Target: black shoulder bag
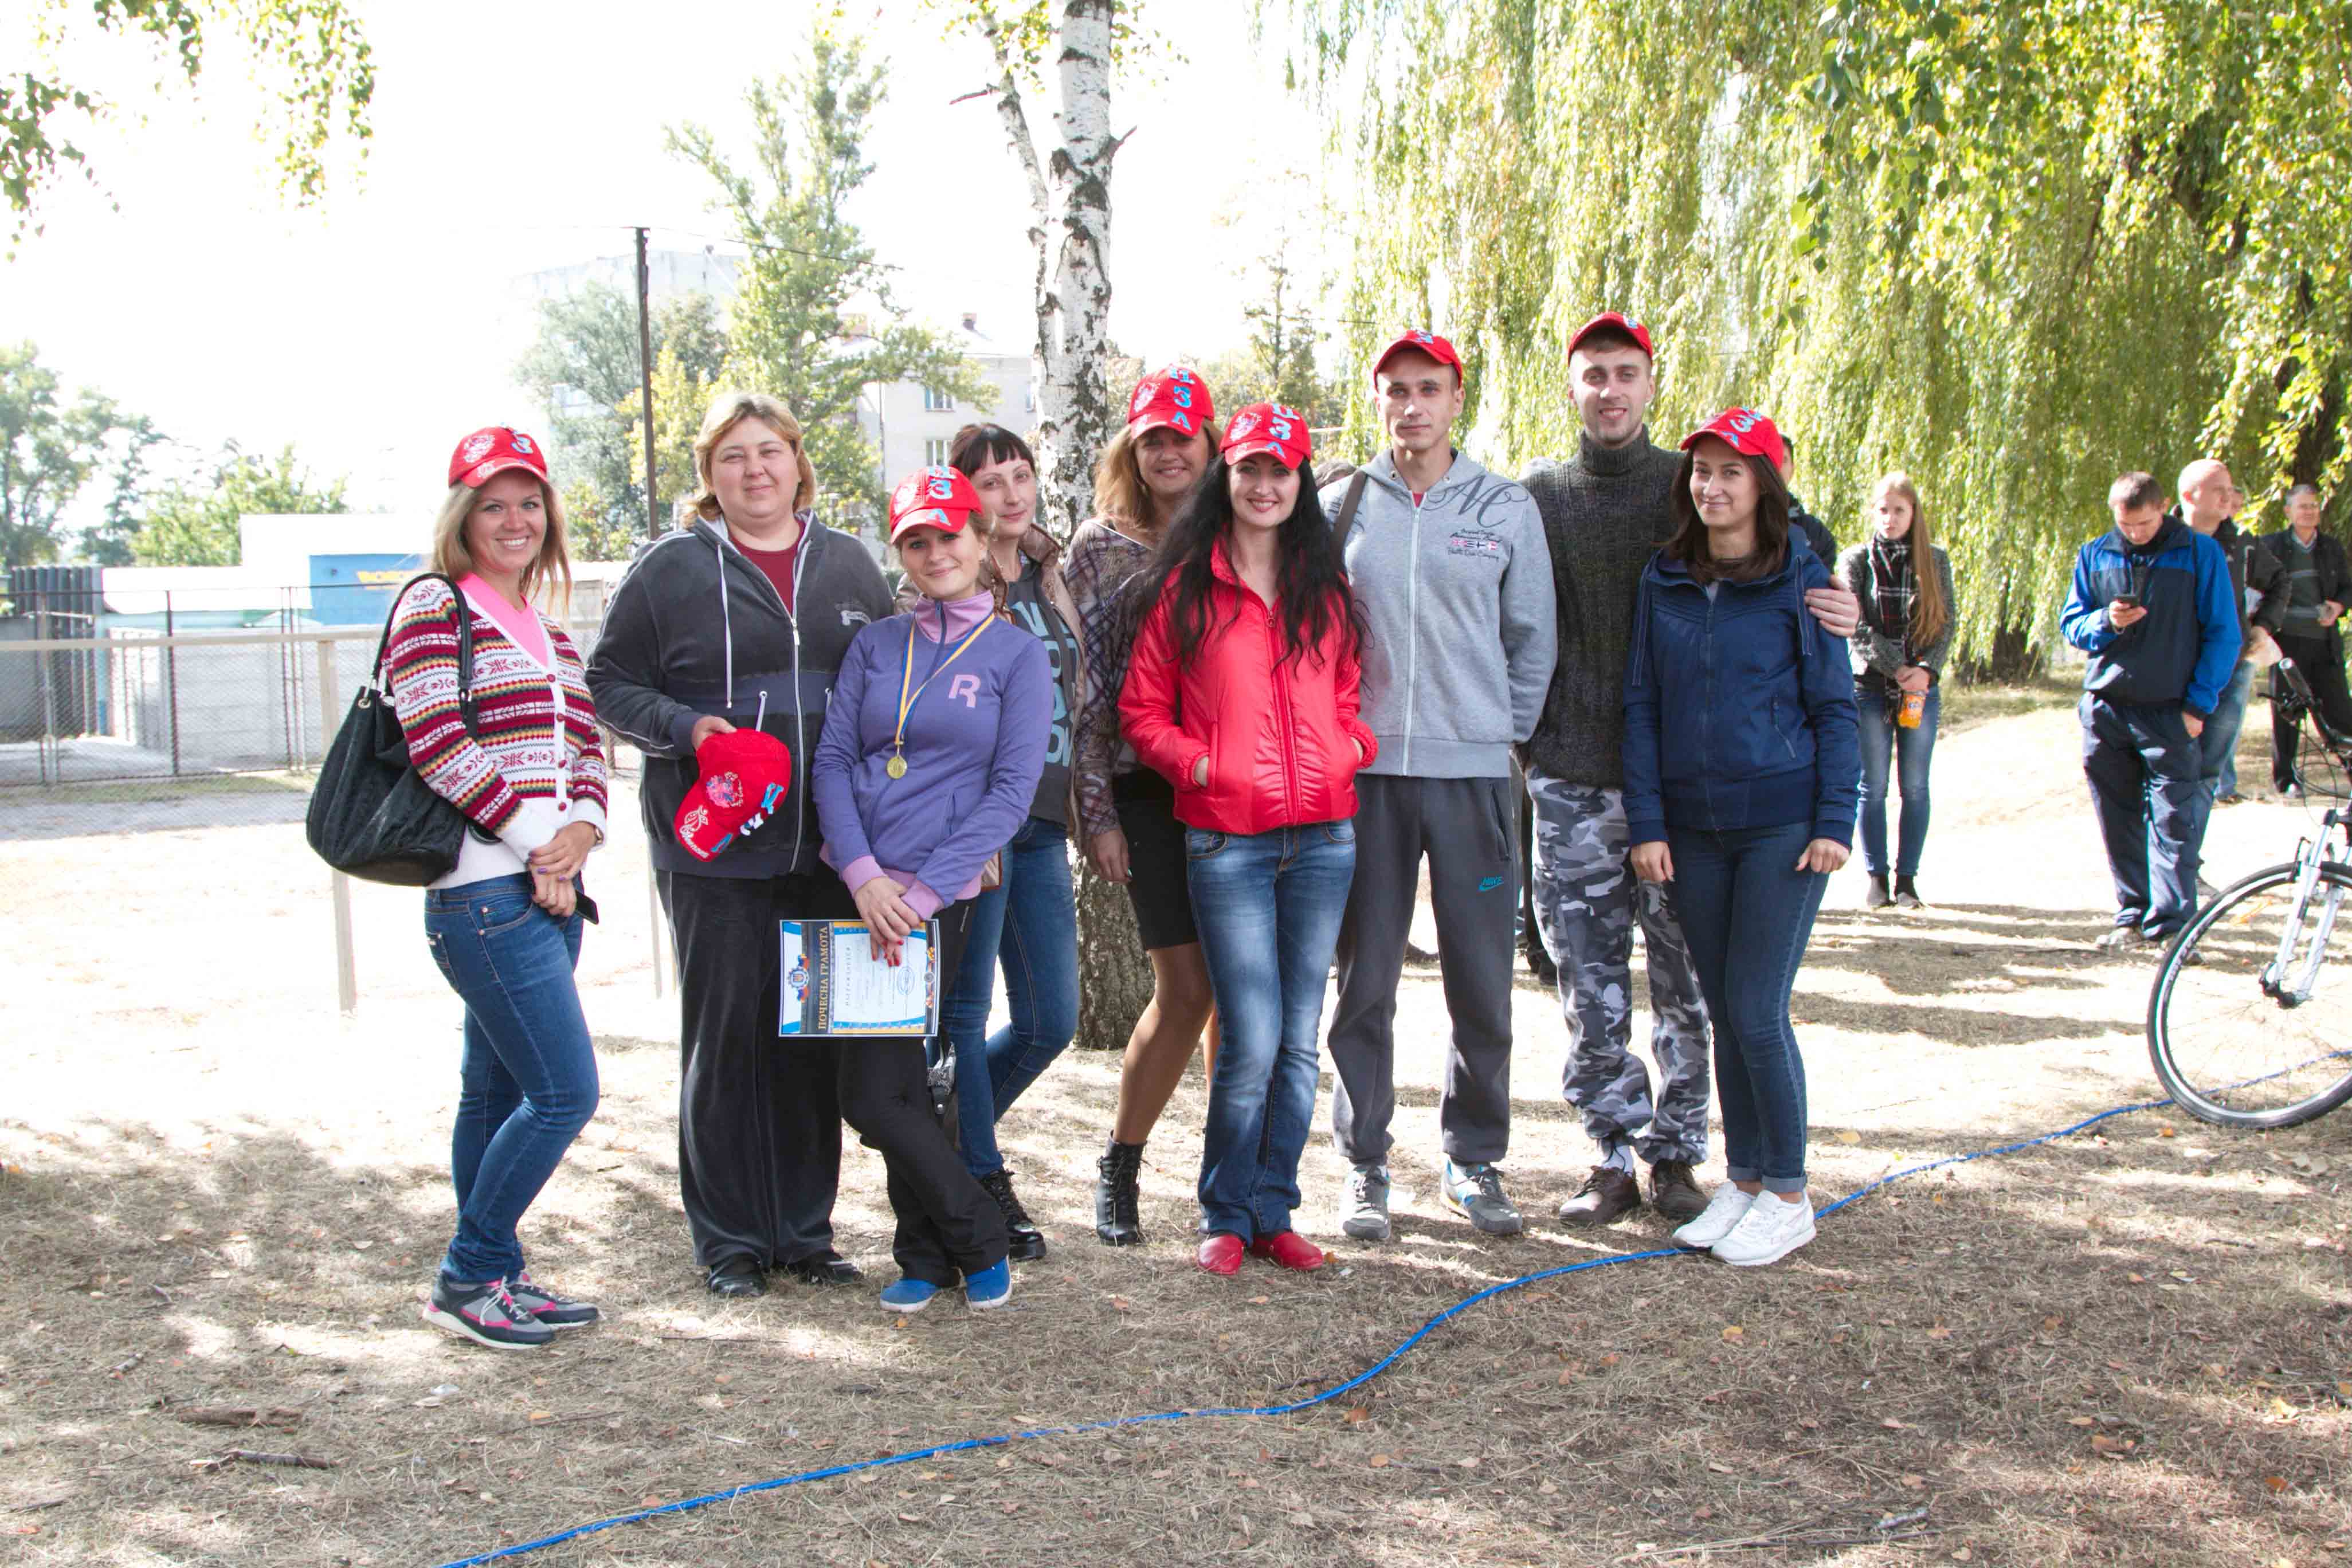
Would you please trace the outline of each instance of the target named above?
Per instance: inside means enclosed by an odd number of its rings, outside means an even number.
[[[369,679],[359,690],[321,766],[305,819],[309,845],[334,869],[366,880],[401,886],[425,887],[454,869],[471,824],[458,808],[431,789],[415,767],[383,674],[392,624],[400,602],[397,595],[379,643]],[[400,593],[428,578],[446,584],[453,593],[457,630],[460,717],[469,735],[478,732],[473,700],[473,619],[462,591],[445,574],[427,573],[411,580]]]

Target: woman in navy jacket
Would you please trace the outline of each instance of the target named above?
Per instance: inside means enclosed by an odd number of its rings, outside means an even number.
[[[1828,568],[1790,528],[1785,444],[1769,417],[1735,407],[1689,436],[1672,503],[1677,529],[1643,571],[1625,681],[1624,795],[1633,869],[1645,881],[1668,883],[1712,1018],[1728,1177],[1699,1216],[1674,1232],[1675,1243],[1739,1265],[1769,1264],[1812,1239],[1814,1224],[1805,1188],[1806,1098],[1802,1062],[1790,1022],[1790,994],[1829,876],[1847,860],[1855,817],[1859,763],[1853,679],[1846,649],[1804,612],[1804,592],[1829,585]]]

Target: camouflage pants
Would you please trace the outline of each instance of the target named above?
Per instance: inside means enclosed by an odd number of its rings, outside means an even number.
[[[1585,1131],[1599,1143],[1630,1137],[1643,1160],[1706,1160],[1711,1082],[1707,1016],[1691,956],[1663,887],[1640,882],[1630,868],[1627,823],[1620,790],[1575,785],[1531,770],[1528,784],[1536,816],[1534,895],[1539,930],[1555,963],[1570,1047],[1563,1075],[1564,1098],[1581,1111]],[[1631,1052],[1633,934],[1637,920],[1644,937],[1653,1023],[1651,1047],[1661,1081],[1654,1100],[1647,1066]]]

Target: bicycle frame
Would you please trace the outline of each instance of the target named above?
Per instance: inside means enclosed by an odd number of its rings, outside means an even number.
[[[2344,888],[2332,884],[2307,952],[2298,962],[2295,944],[2324,866],[2330,863],[2330,844],[2336,831],[2352,823],[2352,816],[2332,807],[2323,815],[2320,835],[2298,846],[2294,899],[2275,957],[2261,974],[2263,993],[2290,1010],[2310,1000],[2328,940],[2344,899]],[[2335,753],[2340,763],[2352,767],[2352,739],[2334,731],[2321,712],[2307,680],[2290,658],[2278,662],[2288,685],[2312,721],[2323,745]]]

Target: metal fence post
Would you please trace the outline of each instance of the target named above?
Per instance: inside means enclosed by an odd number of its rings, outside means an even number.
[[[355,1015],[357,1000],[354,942],[349,878],[339,870],[331,874],[336,946],[338,1005],[344,1016]],[[330,746],[341,721],[336,710],[336,645],[332,638],[321,637],[316,641],[323,747]]]

